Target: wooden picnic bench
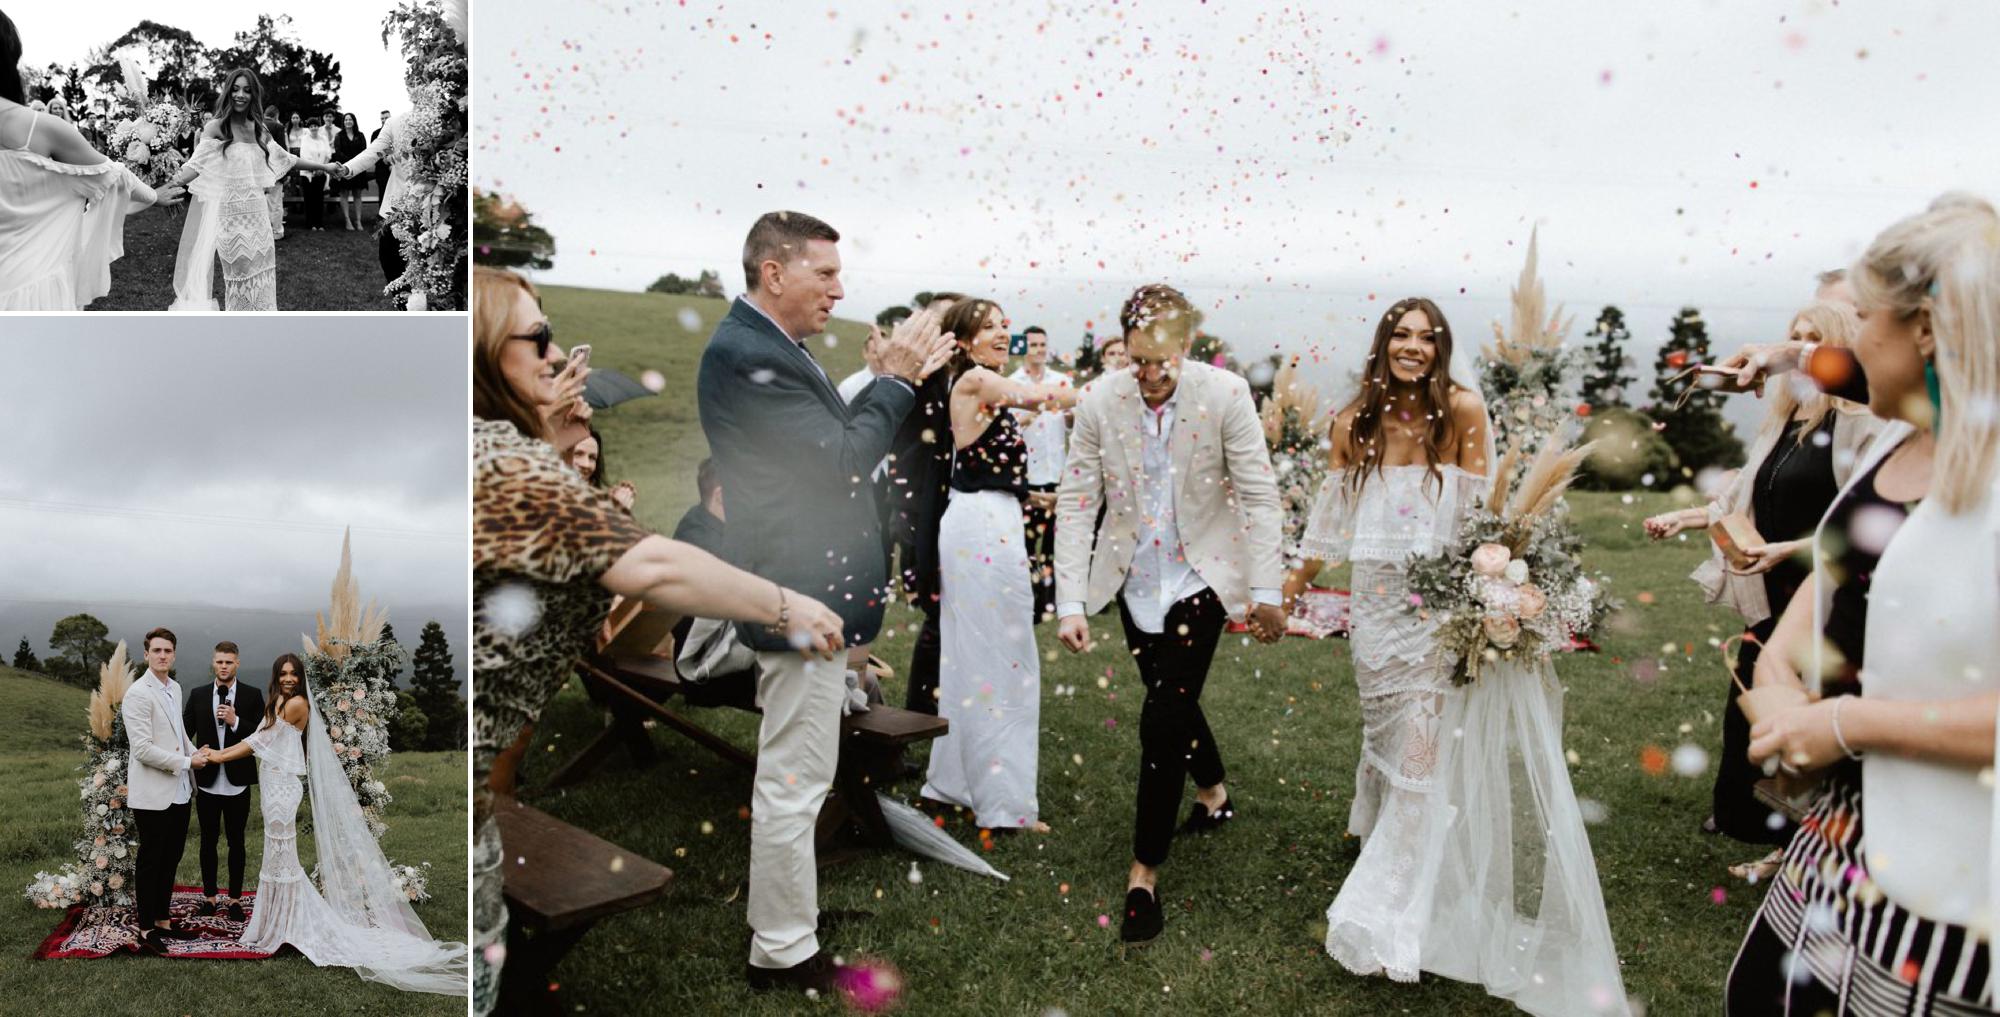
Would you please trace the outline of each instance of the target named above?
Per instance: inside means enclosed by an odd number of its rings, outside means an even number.
[[[673,875],[669,869],[508,797],[495,799],[495,816],[505,848],[504,893],[510,914],[500,1008],[502,1012],[530,1012],[544,1004],[552,970],[598,920],[646,905],[663,896]]]
[[[650,767],[658,758],[646,725],[649,720],[679,732],[733,766],[754,773],[756,756],[665,705],[676,694],[689,703],[692,687],[681,680],[672,658],[652,653],[619,656],[619,651],[653,643],[658,627],[673,619],[659,618],[635,622],[642,628],[614,631],[605,651],[580,659],[575,670],[588,695],[610,714],[606,728],[551,776],[548,786],[561,787],[585,780],[618,746],[624,746],[637,767]],[[905,746],[946,735],[950,725],[943,718],[880,704],[843,717],[839,758],[830,796],[820,815],[815,837],[821,866],[852,857],[838,849],[837,835],[852,822],[869,845],[887,848],[894,841],[873,792],[898,777]],[[710,696],[706,704],[759,712],[746,687],[731,695]],[[628,626],[635,620],[628,616],[621,621]]]

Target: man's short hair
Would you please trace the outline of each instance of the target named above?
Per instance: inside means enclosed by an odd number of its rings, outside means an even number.
[[[218,654],[225,653],[234,656],[240,656],[239,647],[232,641],[224,640],[216,644],[214,652]]]
[[[1816,278],[1818,286],[1823,287],[1834,285],[1845,281],[1848,272],[1843,268],[1836,268],[1818,273]]]
[[[1120,332],[1127,337],[1134,331],[1164,325],[1174,334],[1192,335],[1194,318],[1192,305],[1180,291],[1163,283],[1144,285],[1134,292],[1120,310]]]
[[[766,261],[786,262],[802,254],[807,243],[814,240],[838,242],[841,236],[833,227],[821,220],[801,212],[779,211],[764,214],[754,223],[745,241],[743,260],[747,291],[754,293],[760,289],[760,265]]]
[[[913,312],[908,306],[896,305],[885,309],[877,314],[875,318],[875,324],[884,330],[893,329],[895,325],[912,316]]]
[[[142,645],[145,649],[150,649],[150,643],[156,638],[162,638],[169,642],[170,647],[177,647],[177,639],[172,631],[164,627],[156,627],[145,634]]]
[[[1040,334],[1047,339],[1047,333],[1045,329],[1037,325],[1035,326],[1030,326],[1023,331],[1023,336]]]
[[[379,111],[380,115],[389,115],[391,111],[386,109]]]
[[[702,459],[697,470],[697,483],[699,496],[704,505],[719,487],[721,482],[712,457]]]
[[[940,301],[945,301],[955,304],[968,299],[966,294],[952,291],[940,291],[931,293],[931,298],[923,307],[927,307]]]

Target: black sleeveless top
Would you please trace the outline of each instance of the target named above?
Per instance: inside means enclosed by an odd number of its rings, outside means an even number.
[[[1029,492],[1025,474],[1027,454],[1026,444],[1013,413],[1003,408],[996,410],[993,420],[973,443],[954,451],[950,477],[950,488],[967,493],[988,490],[1004,491],[1024,500]]]
[[[1839,492],[1833,464],[1832,446],[1834,415],[1830,413],[1802,443],[1798,439],[1803,421],[1789,420],[1753,478],[1750,505],[1756,529],[1768,543],[1811,537],[1823,514]],[[1765,591],[1773,612],[1780,612],[1810,576],[1810,567],[1793,557],[1785,560],[1763,574]]]
[[[1834,577],[1838,579],[1821,631],[1843,659],[1838,674],[1825,676],[1823,696],[1860,693],[1859,669],[1865,661],[1865,633],[1872,577],[1883,551],[1915,505],[1884,499],[1875,488],[1879,472],[1890,456],[1886,454],[1835,506],[1826,520]]]

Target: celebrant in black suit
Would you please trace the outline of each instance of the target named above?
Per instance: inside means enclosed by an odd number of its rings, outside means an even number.
[[[251,798],[250,789],[259,782],[255,757],[247,757],[193,771],[197,787],[195,805],[200,834],[200,860],[205,898],[200,914],[212,917],[223,904],[218,897],[218,840],[226,834],[228,845],[229,889],[228,918],[241,923],[247,920],[241,900],[246,861],[244,839]],[[237,681],[238,647],[231,641],[217,643],[212,660],[214,682],[191,689],[183,714],[184,727],[196,748],[226,749],[235,745],[257,728],[266,707],[260,690]]]

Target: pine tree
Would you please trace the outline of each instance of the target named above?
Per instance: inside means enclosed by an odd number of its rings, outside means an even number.
[[[27,639],[23,636],[13,659],[12,666],[16,669],[33,672],[41,672],[41,664],[33,652]]]
[[[384,621],[382,630],[381,641],[387,643],[397,643],[392,624],[388,621]]]
[[[1627,405],[1628,386],[1636,380],[1636,375],[1625,373],[1632,362],[1623,349],[1631,336],[1619,308],[1607,304],[1589,335],[1597,337],[1591,352],[1591,361],[1581,384],[1580,399],[1594,410]]]
[[[410,691],[418,707],[426,717],[428,730],[424,742],[425,749],[433,750],[453,749],[463,746],[466,723],[464,706],[458,694],[458,683],[453,673],[452,656],[445,634],[437,620],[426,622],[420,637],[420,644],[413,658],[413,676]]]
[[[1670,383],[1670,379],[1691,365],[1709,361],[1709,344],[1704,322],[1696,308],[1685,307],[1675,316],[1668,339],[1655,358],[1656,380],[1651,393],[1653,402],[1648,414],[1664,425],[1660,433],[1675,455],[1677,476],[1654,478],[1654,486],[1668,488],[1691,482],[1697,473],[1710,467],[1739,465],[1744,455],[1743,445],[1721,413],[1722,393],[1700,386],[1679,410],[1672,409],[1688,380]]]

